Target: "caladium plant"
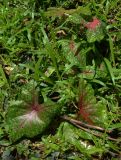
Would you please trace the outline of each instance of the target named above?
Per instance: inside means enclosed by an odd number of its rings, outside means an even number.
[[[105,36],[104,31],[104,24],[98,19],[94,17],[93,20],[93,21],[86,23],[85,22],[85,26],[87,29],[86,33],[87,39],[87,41],[90,43],[92,43],[96,41],[101,41],[104,37]]]
[[[87,123],[92,125],[96,125],[94,124],[101,126],[105,128],[108,124],[108,117],[106,105],[106,102],[102,100],[101,101],[97,101],[96,96],[94,96],[94,91],[92,87],[84,81],[81,81],[80,84],[79,98],[78,103],[78,109],[77,118],[82,120]]]
[[[25,88],[21,93],[21,94],[16,101],[10,103],[12,104],[9,106],[6,118],[7,127],[5,128],[8,130],[11,141],[16,141],[23,137],[24,136],[28,138],[31,138],[38,135],[38,134],[42,134],[42,133],[49,125],[54,117],[59,114],[60,108],[57,104],[48,99],[47,102],[43,103],[44,104],[39,104],[38,95],[38,91],[34,87],[33,91],[31,88]]]

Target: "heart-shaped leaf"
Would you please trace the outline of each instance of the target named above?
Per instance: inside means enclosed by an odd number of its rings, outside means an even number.
[[[60,109],[60,107],[56,105],[55,104],[55,103],[50,100],[43,104],[39,104],[38,99],[37,90],[33,90],[33,96],[32,94],[31,96],[32,92],[29,91],[31,90],[23,90],[25,91],[21,93],[20,99],[11,103],[11,106],[9,106],[6,118],[7,127],[8,133],[9,131],[9,136],[12,141],[15,141],[23,137],[24,136],[30,138],[42,133],[49,125],[53,118],[59,113]],[[28,93],[28,97],[27,95]],[[15,103],[16,102],[18,103]]]
[[[105,36],[104,31],[104,27],[102,23],[99,19],[95,18],[94,17],[92,22],[87,22],[89,23],[85,24],[85,26],[87,29],[86,35],[87,37],[87,41],[90,43],[92,43],[96,41],[101,41],[104,37]]]

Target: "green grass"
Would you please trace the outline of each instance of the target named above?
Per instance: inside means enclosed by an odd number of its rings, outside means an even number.
[[[66,159],[73,160],[113,159],[120,159],[121,153],[120,137],[121,133],[121,80],[121,15],[120,9],[121,3],[119,0],[111,1],[104,0],[96,1],[92,0],[88,1],[65,1],[61,0],[51,1],[44,0],[40,1],[30,0],[23,1],[15,0],[14,1],[6,0],[0,3],[0,94],[0,156],[3,160],[12,159],[26,159],[35,160],[40,159],[47,160],[54,159],[62,160]],[[47,108],[43,111],[39,111],[39,119],[44,121],[44,127],[41,125],[28,123],[21,121],[25,127],[20,128],[19,118],[30,111],[26,106],[37,105],[38,103]],[[93,18],[97,18],[100,23],[94,30],[88,27],[95,22]]]

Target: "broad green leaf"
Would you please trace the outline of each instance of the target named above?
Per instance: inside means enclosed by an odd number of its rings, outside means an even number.
[[[75,9],[71,9],[67,10],[61,7],[59,8],[55,7],[57,8],[53,7],[47,8],[49,9],[45,12],[45,16],[49,17],[54,16],[54,17],[57,16],[61,16],[65,14],[71,14],[69,15],[73,14],[78,13],[76,14],[90,15],[91,15],[91,12],[88,6],[84,7],[82,6],[80,6]]]
[[[49,17],[54,16],[61,16],[65,13],[65,9],[63,8],[59,8],[52,7],[48,8],[49,9],[45,12],[45,16]]]
[[[72,65],[70,66],[75,66],[73,65],[77,66],[81,66],[82,65],[79,61],[78,57],[73,54],[75,53],[71,51],[70,46],[70,42],[72,41],[68,40],[61,40],[59,41],[58,42],[59,46],[63,47],[62,48],[62,53],[64,57],[66,62],[70,64]],[[77,49],[77,45],[79,45],[75,43],[75,49]]]
[[[103,30],[101,26],[99,26],[94,29],[88,29],[86,33],[87,39],[88,42],[91,43],[95,42],[96,41],[100,41],[104,38],[104,34]]]
[[[10,141],[16,141],[21,138],[24,137],[32,138],[33,137],[43,133],[43,131],[47,128],[54,117],[59,114],[60,107],[56,104],[53,102],[49,100],[45,103],[43,104],[39,104],[37,97],[38,95],[36,94],[38,94],[36,89],[31,90],[32,87],[30,86],[30,88],[23,88],[23,90],[19,96],[16,104],[16,101],[11,102],[11,105],[9,106],[6,118],[6,124],[10,139],[12,140]],[[30,83],[28,84],[30,85]]]
[[[89,7],[88,6],[82,7],[84,6],[79,6],[77,9],[78,13],[85,15],[91,15],[91,11]]]
[[[96,105],[95,104],[96,110],[96,114],[95,119],[96,125],[97,123],[100,127],[101,126],[105,128],[109,125],[108,114],[106,106],[107,105],[106,101],[105,101],[101,100],[103,101],[98,101]]]
[[[20,110],[19,113],[17,111],[19,107],[20,109],[21,110],[21,106],[17,106],[17,108],[16,109],[14,105],[12,108],[11,106],[11,110],[7,111],[12,115],[9,119],[9,115],[8,114],[7,123],[9,127],[9,131],[8,129],[10,139],[13,141],[15,141],[19,139],[24,136],[30,138],[31,138],[38,135],[38,134],[42,134],[43,132],[48,126],[52,120],[58,112],[58,107],[56,106],[49,106],[45,107],[42,112],[38,114],[34,111],[30,113],[25,112],[25,111],[26,110],[21,111],[21,116],[20,114],[19,116]]]
[[[79,91],[78,106],[78,118],[81,119],[87,123],[91,123],[90,124],[94,123],[94,118],[96,113],[96,109],[95,107],[96,103],[96,99],[94,95],[94,91],[91,86],[92,85],[87,84],[86,81],[85,82],[82,78],[80,81]]]
[[[93,136],[90,134],[77,128],[70,124],[66,122],[65,122],[61,124],[58,130],[57,136],[58,134],[59,138],[63,139],[64,141],[69,143],[76,147],[81,153],[85,154],[85,153],[89,156],[93,154],[98,152],[101,153],[102,151],[102,149],[100,148],[95,147],[91,145],[85,141],[81,141],[81,138],[86,139],[91,139],[89,140],[93,139]],[[87,152],[88,150],[88,154]]]
[[[78,119],[80,119],[86,122],[87,123],[97,125],[103,126],[103,127],[107,126],[108,122],[108,116],[106,106],[106,101],[97,101],[95,96],[94,95],[94,91],[92,87],[83,80],[80,80],[79,96],[78,105]]]
[[[66,122],[64,122],[64,124],[63,122],[59,128],[58,132],[58,136],[60,137],[65,141],[73,145],[79,150],[83,153],[85,153],[86,149],[81,143],[80,143],[78,134],[76,133],[77,131],[77,129],[73,126],[70,124]]]
[[[77,130],[77,135],[82,138],[84,139],[91,140],[93,139],[93,136],[89,133],[82,130],[81,129],[79,133]]]
[[[70,15],[68,19],[66,20],[75,24],[80,24],[85,20],[78,14],[72,14],[74,15]]]

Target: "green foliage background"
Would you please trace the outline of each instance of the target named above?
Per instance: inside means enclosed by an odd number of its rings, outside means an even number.
[[[3,160],[12,159],[43,159],[47,160],[54,159],[72,159],[76,160],[85,159],[120,159],[120,152],[121,116],[121,54],[121,11],[120,13],[121,2],[118,0],[113,1],[107,0],[93,1],[95,0],[86,1],[70,0],[66,1],[60,0],[35,0],[26,0],[22,1],[18,0],[5,0],[0,2],[0,154]],[[14,119],[16,116],[16,111],[21,115],[23,104],[19,102],[24,101],[32,102],[32,95],[31,90],[32,86],[31,82],[36,82],[35,92],[39,88],[38,96],[39,98],[38,103],[47,106],[52,106],[43,114],[47,115],[46,130],[41,128],[40,126],[36,126],[37,132],[29,130],[32,126],[23,132],[15,132],[12,127],[12,132],[10,132],[11,127],[10,122],[14,127]],[[87,113],[91,108],[90,116],[94,116],[93,120],[95,125],[105,128],[105,132],[101,133],[97,131],[85,130],[76,127],[63,119],[63,114],[71,118],[77,118],[79,96],[86,90],[85,102],[87,105]],[[90,30],[85,27],[85,24],[92,21],[94,17],[98,18],[102,24],[95,30]],[[86,122],[80,114],[79,120]],[[107,134],[106,131],[112,131],[111,134]],[[53,109],[57,106],[57,111]],[[22,93],[26,93],[27,97]],[[109,137],[113,139],[112,141]]]

